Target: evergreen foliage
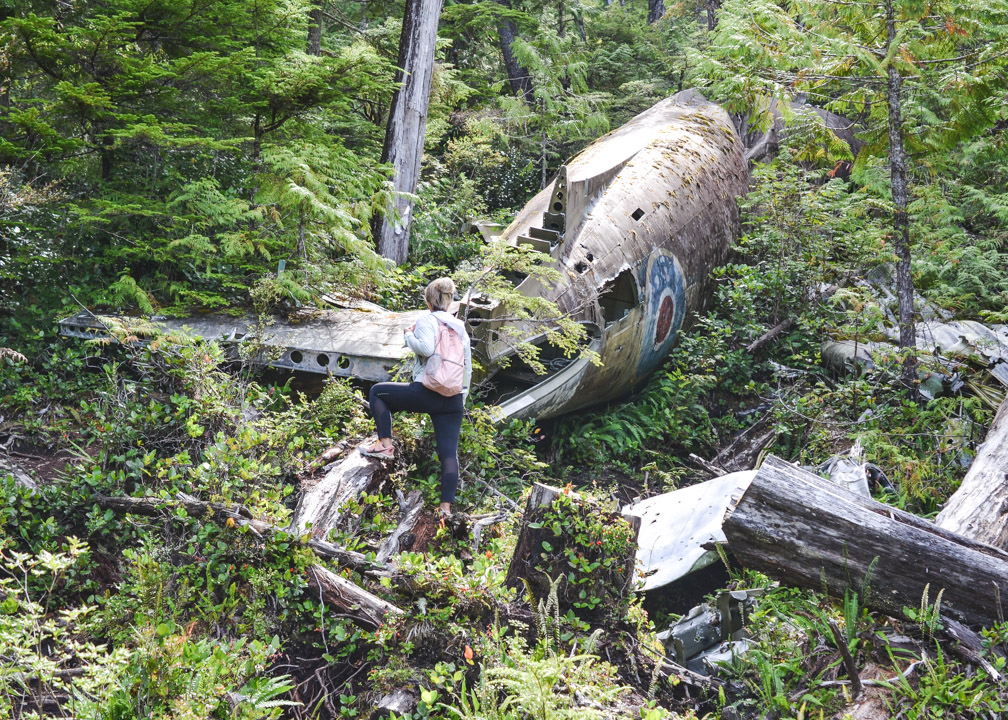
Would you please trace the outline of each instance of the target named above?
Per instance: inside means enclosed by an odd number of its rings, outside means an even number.
[[[1006,2],[892,0],[899,37],[886,42],[885,0],[671,3],[661,21],[648,25],[645,1],[446,0],[442,20],[408,265],[389,269],[374,253],[368,223],[390,201],[386,170],[379,163],[401,28],[402,3],[262,0],[0,2],[0,716],[358,718],[396,688],[419,689],[414,718],[701,717],[839,717],[851,710],[839,654],[843,643],[858,667],[878,673],[877,691],[894,715],[976,717],[1004,713],[1008,696],[992,674],[1004,670],[1005,622],[983,630],[982,662],[962,660],[942,634],[944,600],[936,584],[901,621],[862,608],[869,587],[835,599],[782,586],[726,563],[732,587],[765,587],[747,621],[752,647],[722,670],[720,689],[685,688],[654,632],[686,609],[623,596],[627,531],[613,514],[624,501],[700,481],[689,453],[710,460],[737,439],[760,437],[753,460],[768,452],[814,467],[857,442],[895,485],[877,498],[921,515],[931,516],[956,488],[1004,393],[971,363],[957,365],[964,388],[914,403],[896,388],[902,356],[887,350],[850,375],[823,366],[821,344],[827,340],[889,341],[895,310],[879,291],[894,262],[885,88],[890,67],[902,76],[914,283],[929,310],[992,323],[1008,321],[1008,127]],[[404,609],[400,619],[367,629],[333,613],[308,586],[307,568],[321,559],[284,531],[266,537],[169,509],[156,518],[118,515],[95,505],[97,493],[227,503],[282,527],[320,451],[371,433],[359,385],[335,380],[313,395],[286,378],[263,376],[216,344],[150,335],[143,321],[112,325],[118,342],[85,344],[57,339],[53,321],[82,305],[142,311],[263,311],[338,290],[399,310],[418,308],[430,277],[446,274],[502,303],[521,329],[504,338],[536,369],[535,348],[523,342],[542,333],[565,353],[583,352],[583,330],[548,304],[516,294],[508,273],[556,282],[543,255],[484,241],[468,229],[476,217],[506,222],[564,161],[596,136],[680,89],[694,85],[757,124],[772,97],[807,101],[780,109],[787,124],[775,158],[751,168],[751,191],[741,203],[742,229],[706,311],[694,318],[666,363],[633,397],[547,424],[524,421],[501,426],[476,389],[462,425],[458,509],[488,524],[479,540],[430,522],[428,552],[400,552],[393,572],[337,572]],[[440,488],[432,432],[424,417],[400,415],[394,430],[401,443],[387,481],[350,504],[353,521],[328,539],[369,558],[399,520],[395,491],[419,488],[432,504]],[[557,507],[538,518],[545,542],[528,598],[504,585],[526,489],[535,480],[567,489]],[[499,45],[505,21],[517,30],[512,52],[531,76],[529,100],[511,90]],[[860,152],[825,129],[812,105],[848,117],[864,146]],[[37,489],[20,483],[16,465],[37,468]],[[307,38],[320,21],[321,52],[311,55]],[[948,358],[922,361],[922,371],[947,371]],[[774,327],[786,328],[771,342],[748,349]],[[575,491],[595,498],[585,507],[568,502]]]
[[[24,295],[49,286],[95,288],[114,278],[129,277],[160,304],[225,306],[242,301],[248,276],[261,274],[279,259],[298,261],[309,276],[330,263],[363,258],[371,265],[366,228],[374,207],[382,201],[383,174],[374,162],[375,147],[351,151],[327,126],[344,123],[355,101],[389,95],[380,78],[391,69],[365,42],[345,43],[318,57],[304,53],[311,2],[217,1],[189,8],[173,3],[138,4],[125,1],[51,8],[24,3],[0,27],[9,48],[7,101],[0,117],[0,167],[8,166],[37,185],[53,183],[62,194],[45,215],[5,217],[6,227],[25,227],[8,251],[15,258],[55,255],[63,259],[57,270],[21,279]],[[115,291],[110,299],[128,299]]]

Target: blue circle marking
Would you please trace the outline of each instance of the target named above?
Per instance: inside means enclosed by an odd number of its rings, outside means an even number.
[[[656,249],[646,261],[646,307],[641,349],[637,370],[638,377],[642,377],[657,368],[665,358],[673,345],[683,322],[686,306],[684,274],[677,258],[666,250]]]

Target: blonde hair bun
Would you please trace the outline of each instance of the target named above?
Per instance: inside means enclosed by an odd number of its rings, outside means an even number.
[[[425,290],[425,299],[432,309],[436,311],[446,311],[449,307],[454,298],[456,288],[453,280],[449,277],[441,277],[428,284]]]

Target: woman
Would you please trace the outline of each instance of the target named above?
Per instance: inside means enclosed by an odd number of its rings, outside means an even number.
[[[437,453],[441,463],[441,493],[440,512],[450,516],[459,478],[457,449],[465,399],[469,390],[472,370],[470,340],[462,322],[447,312],[455,293],[455,285],[449,277],[442,277],[430,283],[425,290],[426,304],[431,313],[418,319],[415,325],[404,330],[405,344],[416,354],[411,383],[377,383],[371,389],[369,396],[371,413],[375,420],[378,437],[377,442],[360,446],[361,455],[384,458],[394,458],[392,435],[392,412],[401,411],[429,413],[434,428]],[[426,387],[421,383],[428,358],[434,353],[438,333],[439,319],[462,338],[465,358],[462,392],[448,398]]]

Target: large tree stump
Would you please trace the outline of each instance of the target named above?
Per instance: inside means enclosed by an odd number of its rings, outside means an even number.
[[[535,483],[528,499],[522,524],[506,578],[506,585],[520,588],[526,581],[535,597],[543,598],[547,595],[551,582],[558,581],[558,600],[561,608],[574,607],[592,612],[603,610],[605,606],[624,597],[631,588],[640,522],[639,517],[606,511],[571,491]],[[619,556],[611,555],[606,533],[617,530],[620,521],[628,528],[628,541],[619,550]],[[562,494],[573,499],[570,509],[558,521],[561,531],[559,535],[555,532],[549,512]],[[593,522],[595,527],[574,532],[570,529],[579,524],[578,515]],[[598,567],[588,571],[583,561],[588,564],[599,562]],[[592,601],[593,596],[602,602],[598,608]],[[571,567],[572,557],[576,559],[576,567]],[[599,538],[591,534],[597,530]],[[575,583],[568,581],[572,575]]]
[[[980,447],[959,489],[952,495],[934,521],[938,526],[1008,551],[1008,395],[1001,404],[984,442]]]
[[[894,616],[902,616],[904,607],[919,608],[926,588],[932,604],[942,590],[941,611],[975,628],[997,622],[1002,590],[1008,590],[1008,552],[956,534],[916,516],[850,492],[771,455],[726,517],[723,528],[733,555],[743,565],[757,569],[788,584],[825,590],[841,598],[848,587],[858,592],[861,603]]]

